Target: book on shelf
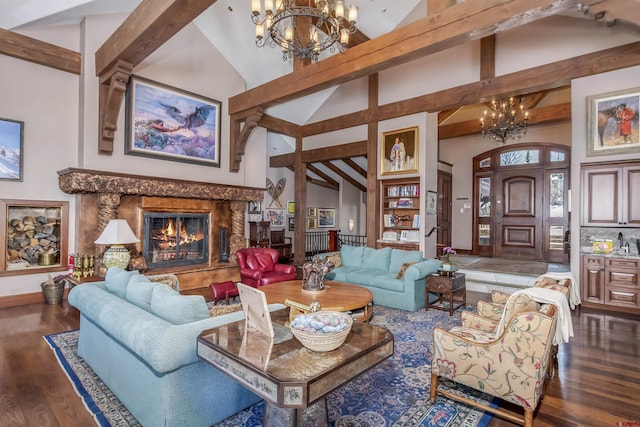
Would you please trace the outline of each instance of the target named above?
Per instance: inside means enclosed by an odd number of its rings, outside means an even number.
[[[407,198],[402,198],[398,199],[398,207],[406,207],[408,208],[413,207],[413,199]]]
[[[401,232],[400,241],[405,242],[419,242],[420,240],[420,235],[419,231],[412,231],[406,230]]]
[[[415,214],[413,217],[412,222],[412,227],[415,228],[419,228],[420,226],[420,216],[419,214]]]
[[[390,214],[384,214],[384,226],[387,227],[392,227],[393,225],[391,219],[392,215]]]

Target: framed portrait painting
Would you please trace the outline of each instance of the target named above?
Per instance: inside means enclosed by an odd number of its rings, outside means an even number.
[[[271,227],[285,227],[285,216],[284,209],[265,209],[265,220],[269,221]]]
[[[0,180],[11,181],[23,181],[23,158],[24,154],[23,145],[24,122],[13,120],[0,118]]]
[[[336,210],[333,208],[318,208],[317,212],[318,214],[318,227],[325,228],[335,227],[335,222]]]
[[[381,157],[380,175],[386,175],[418,172],[418,165],[419,161],[418,154],[418,126],[383,133],[381,143]]]
[[[125,111],[126,117],[125,154],[192,163],[220,168],[221,102],[136,76],[132,76],[127,86]]]
[[[640,105],[640,87],[632,89],[601,94],[587,97],[588,107],[587,124],[588,128],[587,137],[587,156],[596,156],[635,153],[640,153],[639,109]]]

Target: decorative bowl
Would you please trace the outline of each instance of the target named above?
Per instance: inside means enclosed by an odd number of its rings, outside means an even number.
[[[335,311],[318,311],[318,312],[306,314],[300,314],[291,322],[290,327],[292,334],[307,348],[313,351],[320,352],[326,352],[334,350],[344,343],[351,329],[353,322],[351,315]]]

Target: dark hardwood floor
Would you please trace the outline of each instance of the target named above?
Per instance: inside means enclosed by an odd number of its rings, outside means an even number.
[[[535,426],[599,426],[640,425],[640,320],[639,316],[621,315],[610,312],[582,309],[573,312],[574,336],[570,343],[561,345],[559,351],[559,370],[549,383],[547,391],[534,420]],[[79,313],[65,301],[60,305],[35,304],[0,309],[0,426],[86,426],[95,425],[44,339],[44,335],[79,328]],[[467,302],[472,305],[479,299],[485,299],[487,295],[469,292]],[[495,417],[489,426],[515,426],[513,423]],[[206,299],[211,299],[210,290],[203,290]]]

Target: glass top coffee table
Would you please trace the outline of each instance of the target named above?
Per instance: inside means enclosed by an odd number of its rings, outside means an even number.
[[[314,352],[303,346],[284,325],[288,320],[288,310],[284,309],[270,313],[276,337],[270,341],[265,335],[253,333],[253,329],[246,332],[244,319],[202,332],[197,340],[197,355],[219,369],[265,400],[264,426],[276,425],[289,426],[328,425],[325,395],[393,355],[393,335],[387,329],[364,323],[354,322],[346,341],[337,349],[329,352]]]
[[[290,281],[280,282],[258,287],[266,294],[267,304],[280,303],[285,304],[286,300],[290,300],[308,306],[315,302],[319,303],[322,310],[339,311],[344,312],[351,311],[355,320],[363,322],[369,321],[373,314],[372,306],[373,296],[370,290],[364,287],[352,284],[336,281],[324,280],[325,288],[323,291],[312,291],[302,290],[302,280],[294,280]]]

